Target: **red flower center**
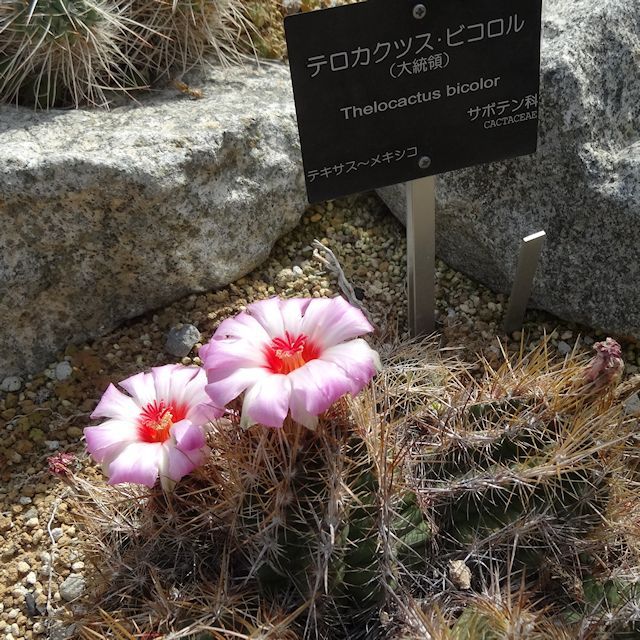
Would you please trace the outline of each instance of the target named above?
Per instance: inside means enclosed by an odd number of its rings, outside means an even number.
[[[305,335],[292,336],[289,332],[285,332],[284,338],[274,338],[271,344],[265,348],[265,354],[267,361],[267,367],[272,373],[281,374],[287,374],[301,367],[308,362],[319,357],[319,349],[312,343],[308,339]]]
[[[161,443],[166,441],[170,435],[170,429],[173,424],[182,420],[186,417],[187,410],[187,406],[167,403],[163,400],[159,401],[155,400],[145,406],[140,415],[138,423],[138,434],[140,441],[150,443]]]

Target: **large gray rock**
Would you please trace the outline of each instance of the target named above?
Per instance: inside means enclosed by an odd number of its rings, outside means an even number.
[[[275,241],[299,221],[306,199],[288,68],[272,65],[260,69],[250,68],[211,71],[203,85],[204,98],[196,101],[171,89],[111,111],[53,111],[45,114],[0,105],[0,378],[47,365],[56,351],[71,341],[79,341],[109,331],[118,323],[187,294],[222,286],[246,274],[267,257]]]
[[[546,0],[543,21],[543,34],[539,149],[536,155],[450,173],[437,177],[437,252],[449,264],[497,290],[508,291],[514,274],[519,239],[543,228],[549,237],[539,266],[533,297],[534,304],[559,316],[618,334],[640,335],[640,0]],[[400,219],[405,215],[403,194],[400,186],[379,190],[383,198]]]

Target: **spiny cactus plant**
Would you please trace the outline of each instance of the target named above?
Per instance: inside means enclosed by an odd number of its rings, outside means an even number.
[[[139,76],[132,62],[123,52],[123,44],[130,33],[130,22],[124,14],[125,1],[87,0],[7,0],[0,4],[0,100],[20,104],[32,104],[42,109],[65,104],[103,106],[107,104],[106,91],[110,88],[115,91],[132,88],[138,85]]]
[[[212,58],[224,64],[240,60],[239,42],[244,38],[250,40],[249,25],[237,0],[132,0],[130,11],[140,33],[140,38],[145,40],[144,46],[136,47],[132,57],[137,68],[149,69],[155,80],[182,74],[195,67],[201,67]]]
[[[43,108],[85,105],[107,107],[116,94],[149,87],[153,82],[166,81],[212,58],[226,63],[240,58],[241,41],[250,42],[249,33],[239,0],[4,0],[0,4],[0,101]]]
[[[639,614],[636,569],[625,577],[604,572],[601,554],[607,546],[622,547],[611,539],[611,514],[616,505],[613,496],[619,483],[629,487],[629,456],[636,421],[625,415],[610,386],[616,377],[607,374],[606,380],[595,380],[593,364],[575,356],[561,363],[550,364],[545,345],[518,360],[505,362],[497,371],[486,365],[484,378],[463,388],[457,383],[435,403],[424,407],[410,428],[415,444],[407,464],[422,503],[428,505],[439,557],[435,564],[441,576],[449,574],[444,563],[458,558],[466,562],[475,578],[469,587],[479,589],[488,566],[499,579],[492,581],[508,589],[519,583],[527,585],[528,610],[538,608],[528,628],[523,615],[518,617],[523,633],[500,631],[505,625],[492,618],[490,602],[498,614],[496,599],[469,604],[452,628],[452,638],[545,637],[532,628],[546,629],[548,618],[541,614],[555,615],[559,637],[584,637],[579,622],[589,618],[604,633],[638,633]]]
[[[376,638],[382,633],[379,612],[391,595],[405,589],[412,573],[424,573],[430,531],[413,493],[404,488],[378,444],[377,428],[365,433],[354,424],[345,403],[340,403],[312,431],[288,420],[282,429],[267,429],[258,425],[243,431],[236,422],[220,425],[210,438],[211,461],[177,486],[173,494],[158,493],[149,498],[137,491],[134,500],[109,506],[120,511],[109,527],[110,563],[114,563],[104,595],[104,608],[132,619],[127,603],[155,595],[155,610],[168,598],[156,594],[169,584],[180,595],[166,608],[172,611],[172,622],[186,634],[194,626],[217,628],[221,633],[247,634],[247,625],[258,629],[257,619],[286,619],[288,624],[275,627],[301,638]],[[77,488],[89,506],[96,500],[95,487],[78,481]],[[97,555],[104,555],[104,529],[98,539]],[[193,603],[204,596],[210,607],[207,612]],[[105,619],[87,622],[87,628],[104,627]],[[90,526],[107,519],[92,513]]]
[[[90,534],[97,569],[92,599],[100,603],[79,622],[86,638],[145,633],[197,638],[389,638],[395,640],[522,640],[627,639],[638,635],[640,559],[638,551],[637,419],[623,411],[624,399],[635,387],[622,391],[591,381],[586,359],[573,355],[563,362],[553,363],[544,347],[474,376],[462,363],[443,362],[433,345],[415,343],[380,348],[385,366],[369,389],[332,407],[313,432],[287,421],[282,429],[240,428],[237,404],[230,418],[209,435],[211,455],[207,464],[182,480],[173,493],[111,487],[74,477],[78,507]]]
[[[266,601],[288,611],[304,606],[307,610],[307,637],[373,638],[379,625],[379,609],[410,567],[424,570],[429,530],[412,493],[399,487],[383,492],[375,461],[366,445],[367,434],[353,430],[344,406],[338,406],[314,432],[290,422],[279,430],[252,429],[242,434],[233,429],[220,442],[223,446],[217,450],[221,460],[226,460],[220,498],[214,510],[217,518],[230,524],[232,555],[238,562],[239,580],[254,580]],[[381,482],[392,482],[390,476]]]

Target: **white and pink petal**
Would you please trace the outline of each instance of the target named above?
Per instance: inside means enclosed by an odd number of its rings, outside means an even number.
[[[247,313],[257,321],[264,329],[270,339],[284,335],[285,329],[284,321],[282,313],[282,302],[278,297],[273,297],[268,299],[255,302],[251,304],[247,307]]]
[[[311,300],[306,310],[300,330],[317,346],[324,349],[373,331],[372,326],[361,311],[350,304],[342,297],[333,298],[316,298]]]
[[[154,378],[151,374],[142,372],[134,375],[118,383],[124,390],[128,392],[138,406],[143,408],[155,401],[157,396]]]
[[[267,369],[252,367],[254,368],[241,368],[218,379],[218,373],[215,369],[209,370],[209,383],[205,388],[206,392],[214,405],[219,407],[223,407],[236,398],[247,388],[272,375]]]
[[[291,386],[288,376],[280,374],[273,374],[263,378],[246,390],[242,410],[241,424],[246,425],[257,423],[270,427],[281,427],[287,415],[289,408],[289,400],[291,392]]]
[[[225,319],[218,327],[212,339],[213,341],[220,340],[243,340],[255,345],[264,344],[268,344],[271,339],[268,333],[258,320],[245,312],[242,312],[234,317]]]
[[[150,488],[154,485],[158,477],[159,469],[163,461],[164,453],[162,443],[147,443],[135,442],[127,445],[117,457],[110,462],[108,466],[109,484],[130,483],[142,484]]]
[[[176,447],[181,450],[188,451],[200,449],[206,446],[206,439],[204,429],[202,426],[194,424],[188,420],[183,420],[172,425],[170,432]]]
[[[152,368],[151,371],[153,378],[156,391],[156,399],[159,401],[169,402],[172,397],[172,381],[175,373],[182,369],[182,365],[176,365],[166,365]]]
[[[159,468],[159,476],[164,490],[172,489],[174,484],[190,473],[204,462],[207,451],[206,449],[202,449],[190,452],[183,451],[178,448],[165,445],[163,461]]]
[[[233,339],[234,340],[218,340],[212,341],[209,345],[205,355],[201,357],[205,367],[209,371],[214,370],[218,376],[220,376],[230,373],[239,368],[256,367],[266,366],[265,349],[269,346],[266,344],[257,346],[255,343]]]
[[[362,339],[355,339],[329,348],[322,353],[321,359],[333,363],[343,370],[352,383],[351,394],[355,395],[362,390],[381,368],[379,354],[374,350]]]
[[[100,463],[111,460],[118,455],[123,448],[129,444],[138,440],[137,426],[129,422],[117,420],[108,420],[99,425],[84,428],[84,434],[88,451],[95,460]]]
[[[339,398],[350,391],[352,387],[351,382],[342,369],[333,363],[317,359],[309,362],[287,375],[291,382],[292,395],[311,415],[318,415],[324,412]]]
[[[132,398],[118,390],[113,384],[110,384],[93,412],[91,418],[107,417],[125,421],[136,421],[140,414],[140,408]]]
[[[298,394],[292,392],[290,400],[290,408],[291,418],[296,422],[306,427],[311,430],[316,430],[318,422],[318,417],[308,412],[305,408],[303,398]]]

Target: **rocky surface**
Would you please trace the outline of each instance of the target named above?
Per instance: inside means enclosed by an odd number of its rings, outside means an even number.
[[[437,251],[442,260],[497,290],[509,292],[521,237],[545,229],[548,239],[537,274],[533,303],[561,317],[620,334],[640,335],[640,240],[640,77],[640,2],[636,0],[575,0],[549,0],[544,4],[539,149],[536,155],[445,174],[437,178]],[[404,197],[400,186],[379,191],[399,218],[404,216]]]
[[[122,321],[197,291],[223,286],[249,272],[267,257],[275,241],[298,222],[306,204],[290,80],[285,66],[271,65],[255,68],[213,70],[193,86],[202,92],[201,100],[171,89],[140,98],[140,104],[119,107],[111,111],[51,111],[45,114],[0,105],[0,318],[0,379],[47,366],[55,352],[68,344],[106,333]]]

